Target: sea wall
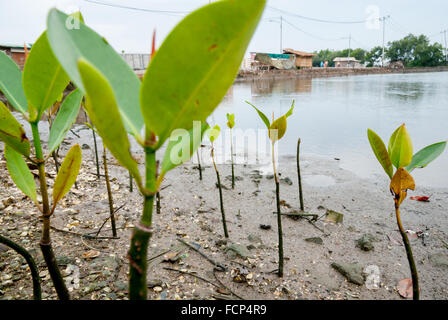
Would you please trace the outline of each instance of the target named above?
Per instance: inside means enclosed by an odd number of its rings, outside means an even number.
[[[265,79],[286,79],[309,78],[336,77],[361,75],[378,74],[394,74],[436,72],[448,72],[448,67],[431,67],[409,68],[394,69],[392,68],[381,68],[377,67],[373,68],[317,68],[293,70],[280,70],[258,71],[240,71],[235,81],[237,82],[242,81]]]

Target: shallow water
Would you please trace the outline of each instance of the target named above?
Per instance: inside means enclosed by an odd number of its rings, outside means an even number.
[[[375,158],[370,148],[366,133],[367,128],[371,128],[381,136],[386,144],[392,132],[402,123],[406,123],[414,143],[415,152],[429,144],[448,139],[448,72],[440,73],[374,75],[332,78],[289,80],[263,80],[235,83],[219,107],[210,118],[210,123],[225,127],[227,113],[236,113],[236,128],[245,129],[265,129],[264,125],[252,108],[243,101],[248,100],[257,106],[271,119],[273,111],[276,117],[287,112],[294,98],[296,102],[294,113],[288,120],[288,131],[279,144],[279,155],[291,155],[296,153],[298,137],[302,139],[301,149],[303,153],[340,159],[341,167],[352,171],[362,177],[372,177],[385,174]],[[424,170],[413,171],[417,185],[436,187],[448,187],[448,151]]]

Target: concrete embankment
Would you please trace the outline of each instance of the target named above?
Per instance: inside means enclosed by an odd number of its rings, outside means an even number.
[[[240,71],[236,79],[236,82],[249,80],[270,79],[286,79],[309,78],[336,77],[360,75],[381,74],[421,73],[430,72],[448,72],[448,67],[432,67],[410,68],[395,69],[389,68],[376,68],[317,68],[294,70],[280,70],[258,71]]]

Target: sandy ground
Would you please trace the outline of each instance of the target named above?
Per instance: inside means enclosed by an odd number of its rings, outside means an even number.
[[[160,214],[154,214],[154,235],[150,242],[148,279],[149,299],[215,299],[234,298],[228,290],[245,299],[401,299],[395,288],[399,280],[410,277],[409,267],[393,213],[393,200],[388,190],[388,182],[385,175],[371,180],[363,179],[339,167],[338,160],[304,155],[301,162],[306,213],[317,214],[320,218],[314,225],[303,219],[283,218],[285,265],[285,277],[279,278],[274,272],[278,263],[274,183],[273,179],[256,165],[240,165],[235,168],[238,179],[234,191],[227,177],[230,173],[230,164],[219,165],[224,189],[224,204],[230,236],[228,242],[224,241],[215,171],[209,165],[204,169],[202,182],[194,164],[190,162],[180,166],[168,174],[162,186]],[[83,144],[83,164],[78,181],[78,189],[73,189],[61,202],[52,219],[52,225],[58,229],[52,231],[53,246],[74,299],[127,299],[127,264],[126,255],[133,224],[137,223],[142,207],[138,191],[130,192],[128,175],[110,155],[109,162],[115,208],[122,207],[116,214],[119,239],[91,240],[80,235],[95,232],[109,216],[107,195],[104,178],[97,180],[91,133],[81,125],[74,129],[80,139],[70,132],[59,154],[65,154],[72,143]],[[424,240],[420,237],[411,241],[419,273],[422,299],[448,299],[448,251],[442,241],[448,241],[446,209],[448,205],[448,189],[431,189],[418,187],[411,195],[431,195],[430,202],[418,202],[408,198],[402,206],[402,220],[406,229],[425,233]],[[9,179],[2,151],[0,161],[0,233],[15,240],[31,251],[38,261],[45,299],[56,299],[38,247],[41,226],[38,212]],[[32,290],[27,264],[12,251],[0,246],[0,299],[30,299]],[[280,157],[281,178],[288,178],[293,184],[281,183],[282,212],[291,212],[299,208],[296,164],[295,157]],[[373,265],[379,268],[380,278],[379,289],[369,289],[367,284],[359,285],[350,282],[330,265],[334,263],[358,263],[363,269]],[[213,265],[196,252],[179,243],[178,237],[194,245],[206,255],[227,268],[227,272],[213,272]],[[373,251],[364,251],[357,247],[356,241],[367,233],[375,238]],[[343,223],[337,224],[324,221],[327,208],[344,214]],[[55,175],[53,163],[49,161],[48,168],[50,193]],[[243,258],[227,250],[232,244],[241,245]],[[110,224],[106,223],[100,235],[111,236]],[[322,238],[322,245],[304,240],[312,237]],[[260,229],[261,224],[272,226],[269,230]],[[190,274],[169,270],[163,268],[179,269]],[[137,153],[136,158],[142,160],[142,155]],[[195,278],[192,273],[204,279]]]

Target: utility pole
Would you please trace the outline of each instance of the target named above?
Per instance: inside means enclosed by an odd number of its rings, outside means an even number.
[[[348,57],[352,56],[351,55],[351,33],[349,36],[349,46]]]
[[[447,63],[448,61],[448,52],[447,39],[447,35],[448,29],[446,29],[441,32],[443,34],[444,34],[445,50],[445,63]]]
[[[390,17],[390,15],[389,15],[381,18],[380,19],[383,23],[383,37],[382,54],[382,67],[384,67],[385,53],[385,29],[386,19],[389,19]]]

